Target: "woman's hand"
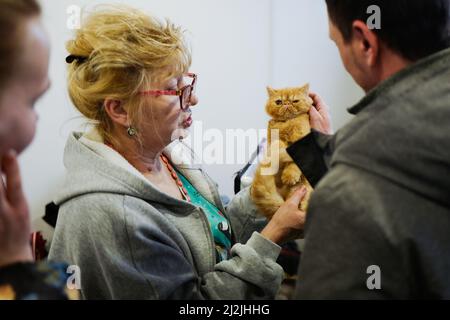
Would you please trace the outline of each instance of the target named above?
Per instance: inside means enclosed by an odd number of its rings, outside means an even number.
[[[310,92],[309,96],[310,96],[313,101],[313,106],[310,110],[309,114],[310,116],[310,120],[311,128],[323,133],[331,135],[333,132],[331,126],[331,120],[328,107],[325,103],[320,96],[314,93]]]
[[[1,162],[1,170],[6,179],[6,186],[3,180],[0,183],[0,267],[19,262],[28,262],[33,260],[30,243],[30,220],[28,206],[22,190],[21,180],[19,167],[15,151],[11,151],[4,156]]]
[[[261,235],[275,243],[282,244],[296,237],[303,229],[305,221],[306,213],[298,209],[300,203],[308,190],[304,187],[303,187],[296,190],[292,195],[275,213],[272,218],[263,230],[262,229]]]

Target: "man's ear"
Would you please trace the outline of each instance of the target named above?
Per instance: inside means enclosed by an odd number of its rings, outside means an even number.
[[[104,107],[106,112],[113,122],[123,126],[126,127],[130,125],[128,114],[124,108],[123,108],[120,100],[118,100],[106,98],[104,102]]]
[[[375,32],[368,27],[367,24],[360,20],[355,20],[352,25],[352,31],[353,33],[352,40],[354,43],[354,49],[357,50],[358,56],[364,59],[365,64],[369,67],[373,67],[377,64],[380,52],[380,44],[379,39]]]

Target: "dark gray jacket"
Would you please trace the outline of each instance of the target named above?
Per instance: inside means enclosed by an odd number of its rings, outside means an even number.
[[[437,298],[450,299],[450,48],[420,61],[381,84],[349,111],[357,116],[326,144],[309,141],[316,151],[324,147],[331,156],[330,170],[318,184],[310,203],[305,232],[305,245],[300,266],[296,294],[298,299],[396,298],[400,299],[419,298]],[[300,165],[309,143],[299,143],[288,150]],[[367,285],[373,284],[376,273],[369,266],[379,267],[381,289],[370,290]],[[318,160],[319,168],[323,168],[323,160]]]

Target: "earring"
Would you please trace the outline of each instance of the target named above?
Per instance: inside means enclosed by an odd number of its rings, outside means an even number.
[[[134,127],[130,126],[129,126],[127,130],[127,132],[130,137],[134,137],[137,133],[137,131]]]

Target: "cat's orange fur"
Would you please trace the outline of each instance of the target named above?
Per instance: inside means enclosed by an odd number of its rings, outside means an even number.
[[[306,186],[308,191],[300,205],[300,210],[306,210],[312,188],[310,184],[304,176],[301,171],[286,151],[287,147],[310,133],[309,110],[313,102],[309,95],[309,84],[302,87],[292,88],[288,88],[276,90],[269,87],[267,89],[269,97],[266,106],[266,111],[272,119],[268,123],[268,148],[266,160],[261,163],[256,172],[251,188],[251,196],[254,203],[266,217],[270,219],[276,211],[292,193],[296,189],[302,185]],[[275,163],[279,163],[277,172],[270,172],[270,168]],[[278,138],[273,135],[278,133]],[[278,130],[273,133],[272,130]]]

